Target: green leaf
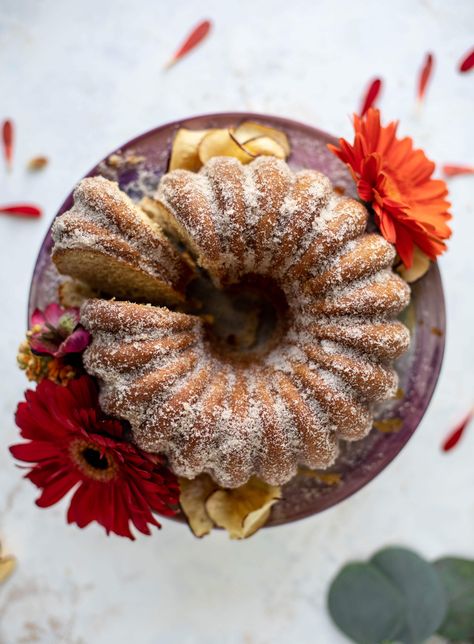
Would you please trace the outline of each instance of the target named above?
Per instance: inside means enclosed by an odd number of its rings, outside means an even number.
[[[439,577],[434,566],[411,551],[400,547],[391,547],[382,550],[375,554],[370,562],[386,575],[405,599],[406,609],[405,623],[397,633],[395,638],[406,644],[417,644],[425,640],[435,633],[444,620],[447,610],[447,598]]]
[[[474,637],[474,561],[451,557],[447,557],[436,561],[435,565],[448,598],[448,613],[437,633],[450,640],[464,640]]]
[[[331,617],[339,628],[349,637],[360,644],[379,644],[385,640],[391,640],[399,633],[404,624],[405,608],[405,601],[397,589],[375,566],[365,563],[352,563],[343,567],[331,584],[328,597],[328,606]]]

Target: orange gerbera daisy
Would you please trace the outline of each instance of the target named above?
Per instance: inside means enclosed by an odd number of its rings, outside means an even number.
[[[427,158],[422,150],[414,150],[412,138],[407,137],[400,139],[396,138],[397,122],[392,122],[383,128],[380,122],[380,111],[371,107],[363,118],[354,115],[355,138],[352,145],[343,139],[339,139],[340,148],[329,144],[329,149],[348,165],[355,180],[360,198],[371,205],[375,214],[375,220],[383,236],[395,246],[400,257],[406,267],[411,267],[415,246],[433,260],[446,249],[445,241],[452,233],[447,223],[451,216],[448,211],[450,204],[446,199],[448,191],[444,181],[431,179],[436,164]]]

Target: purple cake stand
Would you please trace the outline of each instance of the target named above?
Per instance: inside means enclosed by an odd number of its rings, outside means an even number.
[[[338,503],[356,492],[369,482],[393,460],[416,430],[429,404],[440,372],[445,342],[445,312],[443,291],[438,266],[434,264],[425,276],[412,286],[412,301],[402,318],[410,329],[412,337],[410,350],[395,364],[400,377],[399,397],[380,406],[376,413],[376,426],[366,438],[358,442],[342,444],[341,454],[336,463],[330,470],[331,476],[304,470],[283,487],[283,499],[273,507],[268,526],[275,526],[313,515]],[[355,197],[355,186],[347,169],[326,147],[327,143],[336,143],[335,139],[322,131],[288,119],[248,113],[223,113],[195,117],[168,124],[150,131],[132,140],[114,152],[125,160],[129,154],[143,159],[118,164],[110,163],[110,155],[91,170],[87,176],[101,174],[117,181],[134,200],[153,193],[162,175],[166,172],[172,140],[178,128],[202,129],[214,127],[225,128],[249,119],[281,129],[288,135],[292,151],[288,164],[293,168],[314,168],[328,175],[341,192]],[[57,298],[57,286],[61,280],[50,260],[52,241],[49,231],[40,250],[32,279],[29,301],[29,315],[37,307],[42,307]],[[70,194],[56,215],[60,215],[71,207],[72,198]]]

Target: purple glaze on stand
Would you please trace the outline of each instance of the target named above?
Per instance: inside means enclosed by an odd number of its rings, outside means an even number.
[[[393,460],[416,430],[428,406],[437,382],[443,357],[446,325],[444,299],[440,275],[437,265],[433,265],[427,274],[412,287],[412,303],[404,317],[413,334],[410,350],[396,365],[400,376],[400,385],[404,393],[403,398],[385,403],[377,410],[377,418],[397,418],[402,420],[401,428],[396,433],[382,433],[374,429],[365,440],[354,443],[345,443],[337,463],[331,470],[342,474],[341,483],[327,486],[316,477],[300,474],[283,487],[283,498],[274,508],[267,526],[274,526],[297,520],[322,511],[349,497],[369,482]],[[351,196],[356,196],[354,184],[346,168],[325,146],[336,141],[333,137],[312,127],[284,118],[248,113],[225,113],[199,116],[164,125],[139,136],[115,151],[122,154],[132,152],[145,158],[143,163],[133,168],[112,169],[105,164],[107,157],[91,170],[87,176],[103,174],[118,181],[121,187],[134,199],[152,193],[167,168],[170,148],[175,132],[181,127],[196,129],[233,126],[244,120],[252,119],[284,130],[290,138],[292,152],[289,163],[294,169],[305,167],[317,169],[328,175],[334,183]],[[48,232],[41,247],[32,279],[29,300],[29,316],[36,307],[43,307],[56,297],[56,291],[60,278],[50,260],[51,236]],[[72,199],[71,193],[58,212],[59,216],[71,207]]]

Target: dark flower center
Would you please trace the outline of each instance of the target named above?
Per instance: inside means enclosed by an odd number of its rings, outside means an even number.
[[[108,482],[117,477],[119,468],[116,460],[110,450],[104,455],[95,443],[80,439],[77,439],[70,444],[69,451],[72,461],[82,474],[87,478],[102,482]]]
[[[108,460],[106,456],[102,456],[98,450],[91,447],[87,447],[83,450],[82,455],[83,457],[90,466],[96,469],[101,470],[106,470],[110,465]]]

